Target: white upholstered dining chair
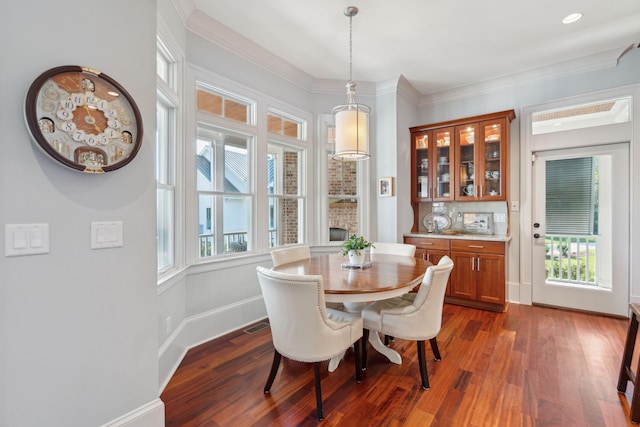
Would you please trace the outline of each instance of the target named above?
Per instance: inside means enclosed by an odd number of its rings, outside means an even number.
[[[270,373],[264,388],[264,393],[269,393],[278,370],[282,356],[296,361],[314,363],[317,416],[319,420],[323,419],[322,397],[320,379],[320,362],[343,354],[349,347],[353,346],[355,358],[356,382],[361,382],[361,340],[363,332],[362,318],[358,315],[326,308],[321,275],[289,275],[258,266],[257,273],[268,315],[274,349],[274,356]]]
[[[305,259],[309,259],[311,255],[309,246],[293,246],[295,247],[290,247],[273,250],[271,253],[271,255],[274,266],[279,266],[279,265],[297,261]]]
[[[415,340],[417,344],[418,361],[421,377],[422,389],[429,389],[429,383],[425,357],[425,341],[429,339],[436,361],[441,359],[436,339],[441,328],[444,299],[448,279],[454,264],[448,256],[444,256],[437,265],[428,267],[425,274],[421,285],[417,293],[375,302],[365,308],[362,312],[364,325],[363,368],[366,369],[367,339],[370,331],[408,340]]]
[[[411,244],[379,242],[375,242],[370,249],[370,255],[380,254],[401,255],[414,257],[417,246]]]
[[[415,257],[416,246],[411,244],[397,243],[379,242],[375,242],[369,251],[373,261],[377,254],[384,255],[399,255]],[[385,345],[388,345],[391,340],[393,340],[393,337],[385,334],[384,341]]]
[[[278,249],[272,251],[271,253],[272,261],[275,267],[284,264],[298,261],[308,259],[311,257],[310,248],[309,246],[304,245],[302,246],[297,246]],[[343,310],[343,304],[338,302],[330,302],[326,304],[326,307],[338,310]]]

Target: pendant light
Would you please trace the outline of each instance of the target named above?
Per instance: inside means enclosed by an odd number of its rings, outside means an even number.
[[[356,84],[352,81],[352,19],[358,12],[358,8],[351,6],[344,10],[345,16],[349,17],[349,81],[345,86],[347,90],[347,104],[336,106],[332,111],[335,128],[335,151],[333,158],[337,160],[349,161],[358,160],[364,160],[369,158],[368,147],[369,114],[372,110],[368,106],[356,103],[355,98],[355,88]]]

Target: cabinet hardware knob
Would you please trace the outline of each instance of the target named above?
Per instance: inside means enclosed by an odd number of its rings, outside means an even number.
[[[481,249],[485,247],[481,245],[480,245],[468,245],[469,248],[479,248]]]

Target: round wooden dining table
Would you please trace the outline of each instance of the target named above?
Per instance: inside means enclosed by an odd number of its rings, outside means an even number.
[[[289,274],[306,275],[322,275],[326,302],[342,302],[348,312],[360,312],[368,302],[395,297],[407,293],[416,286],[420,284],[427,268],[432,264],[427,261],[408,256],[381,254],[371,254],[363,267],[348,266],[348,257],[344,257],[339,254],[323,254],[306,259],[276,266],[273,270]],[[384,355],[393,363],[401,364],[401,356],[394,350],[383,344],[378,333],[370,333],[369,341],[376,350]],[[339,363],[340,359],[330,361],[329,371],[333,371]]]

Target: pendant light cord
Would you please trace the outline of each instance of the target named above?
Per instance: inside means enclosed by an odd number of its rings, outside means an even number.
[[[349,23],[349,82],[352,82],[352,15],[350,15],[349,18],[350,22]]]

